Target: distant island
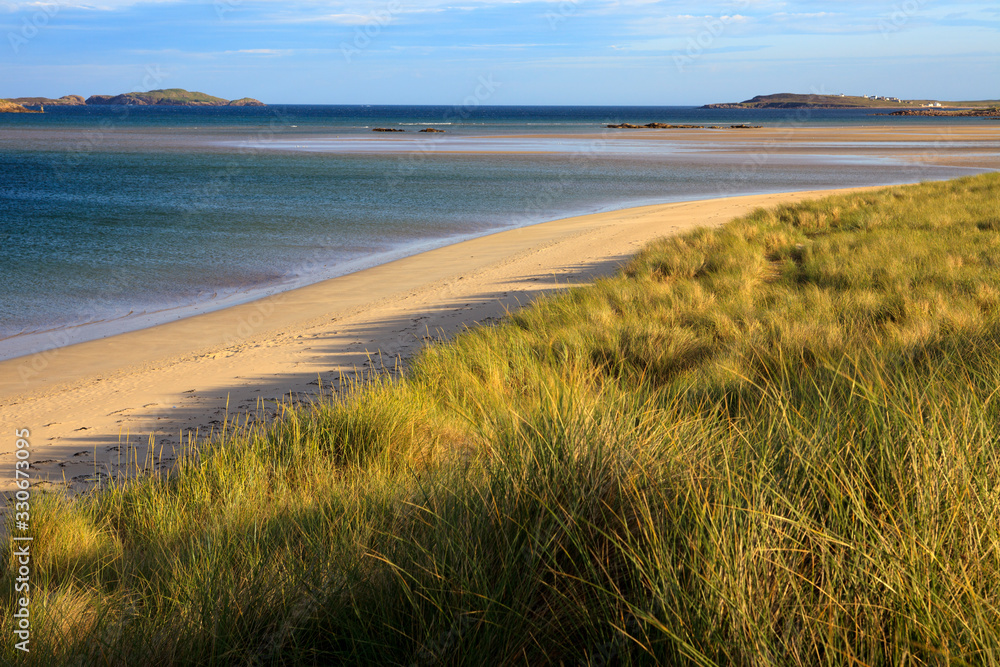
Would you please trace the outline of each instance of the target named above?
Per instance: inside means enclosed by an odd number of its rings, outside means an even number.
[[[909,109],[932,108],[976,108],[997,106],[1000,102],[996,101],[952,102],[942,102],[934,100],[903,100],[899,98],[886,96],[868,96],[826,95],[781,93],[770,95],[760,95],[744,102],[732,103],[711,104],[700,107],[702,109],[784,109],[807,108],[892,108]]]
[[[235,100],[228,100],[198,92],[193,92],[178,88],[133,92],[114,95],[93,95],[87,98],[77,95],[67,95],[59,98],[29,97],[15,98],[0,101],[0,112],[27,112],[33,110],[26,107],[65,106],[100,105],[157,106],[267,106],[258,100],[247,97]]]
[[[13,98],[7,101],[24,106],[41,106],[45,105],[52,106],[69,106],[84,105],[86,100],[82,97],[77,95],[67,95],[60,98],[55,99],[40,97],[29,97]]]
[[[182,89],[153,90],[145,93],[133,92],[113,96],[107,95],[95,95],[86,99],[85,104],[90,105],[159,105],[182,106],[265,106],[262,102],[251,98],[243,98],[235,100],[228,100],[212,96],[199,92],[192,92]]]
[[[39,111],[31,110],[16,102],[4,99],[0,99],[0,113],[39,113]]]

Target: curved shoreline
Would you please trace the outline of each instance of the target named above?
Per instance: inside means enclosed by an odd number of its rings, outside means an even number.
[[[170,465],[185,432],[209,433],[227,416],[253,419],[290,395],[304,397],[316,394],[320,384],[335,386],[342,374],[388,367],[415,354],[427,339],[453,335],[466,327],[493,320],[542,294],[609,274],[652,239],[702,226],[717,226],[756,208],[878,187],[746,196],[654,205],[562,219],[476,238],[244,304],[145,329],[0,362],[0,419],[5,430],[31,429],[34,476],[78,491],[92,486],[95,471],[115,471],[127,458],[151,456],[164,467]],[[0,440],[0,461],[13,462],[13,437]],[[1,491],[13,488],[10,471],[4,476]]]
[[[958,150],[967,161],[971,150],[997,150],[999,137],[994,133],[970,130],[951,133],[962,145],[954,150],[930,143],[925,132],[872,133],[845,128],[832,132],[796,127],[793,132],[752,130],[723,137],[709,132],[662,135],[646,132],[628,137],[607,133],[556,138],[545,134],[533,139],[498,136],[474,138],[453,137],[401,142],[358,137],[341,141],[314,137],[291,140],[275,135],[255,148],[280,155],[310,153],[365,154],[379,147],[421,160],[431,155],[454,155],[512,156],[517,169],[544,168],[554,195],[549,205],[549,192],[519,176],[511,179],[521,190],[507,201],[524,203],[524,215],[513,203],[509,210],[491,211],[468,203],[467,224],[451,219],[424,230],[419,220],[412,225],[416,235],[392,233],[369,246],[364,257],[352,252],[340,258],[336,243],[323,253],[309,246],[313,234],[337,235],[338,226],[325,227],[311,217],[302,234],[291,236],[289,250],[279,252],[280,262],[249,263],[246,275],[228,268],[205,270],[187,262],[180,244],[160,246],[150,237],[149,245],[130,252],[167,252],[161,267],[170,266],[175,258],[192,272],[179,284],[170,270],[154,272],[133,295],[126,292],[131,280],[119,280],[115,289],[91,291],[74,284],[73,291],[30,289],[25,293],[4,292],[14,307],[23,295],[26,305],[13,310],[0,337],[0,361],[161,324],[239,304],[482,234],[486,227],[504,227],[492,213],[507,213],[520,224],[534,224],[552,216],[605,211],[613,208],[729,194],[750,194],[799,189],[907,182],[927,177],[948,178],[964,174],[967,165],[917,166],[918,150],[952,162]],[[108,132],[98,152],[166,150],[164,130],[159,134],[120,135]],[[52,129],[33,139],[34,131],[10,133],[23,144],[42,151],[72,144],[73,131]],[[603,158],[635,160],[638,154],[651,163],[640,170],[661,178],[638,179],[635,183],[615,181],[616,166]],[[608,188],[590,198],[576,184],[565,188],[560,169],[595,173]],[[88,244],[82,255],[94,258],[93,270],[115,272],[133,264],[120,256],[113,265],[99,248]],[[413,164],[379,161],[379,178],[410,180]],[[28,255],[28,259],[10,256],[15,280],[29,280],[24,268],[46,260],[42,255]],[[209,151],[203,135],[184,132],[169,135],[172,142]],[[684,178],[694,164],[699,169],[718,171],[720,183],[709,177],[699,184]],[[791,179],[781,172],[807,165],[810,178]],[[176,202],[172,198],[153,200],[154,210],[168,211]],[[184,218],[196,240],[205,238],[193,216]],[[845,161],[868,169],[864,177],[852,178]],[[679,178],[677,193],[665,188],[663,179]],[[269,245],[284,240],[266,233],[260,242]],[[356,211],[334,208],[333,219]],[[893,140],[890,147],[868,141],[872,139]],[[221,250],[242,251],[235,242]],[[233,143],[228,150],[237,155],[240,146]],[[830,139],[843,139],[844,144],[829,145]],[[287,165],[276,161],[272,173]],[[884,173],[875,165],[888,164]],[[347,242],[363,241],[352,235]],[[278,206],[276,215],[289,209]]]

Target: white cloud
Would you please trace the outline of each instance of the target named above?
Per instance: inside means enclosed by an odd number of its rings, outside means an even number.
[[[365,15],[361,14],[343,13],[336,13],[298,19],[298,22],[305,22],[328,23],[340,25],[367,25],[377,22],[377,18],[371,14]]]
[[[280,56],[292,54],[294,50],[288,49],[242,49],[238,50],[229,50],[222,52],[227,55],[236,54],[266,55],[271,56]]]

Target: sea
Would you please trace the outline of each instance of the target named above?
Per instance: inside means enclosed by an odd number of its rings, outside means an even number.
[[[747,124],[769,127],[933,127],[934,118],[873,116],[869,110],[709,110],[691,107],[363,106],[272,105],[265,107],[47,107],[44,114],[0,114],[0,360],[187,317],[345,274],[461,240],[569,216],[650,204],[750,194],[949,179],[982,171],[966,167],[936,166],[842,142],[815,143],[804,150],[782,152],[772,145],[748,143],[736,150],[707,134],[704,142],[648,141],[629,130],[608,130],[607,124],[654,122],[716,126]],[[949,124],[987,124],[989,119],[949,119]],[[928,131],[928,146],[948,142]],[[372,132],[377,127],[405,132]],[[995,153],[1000,145],[980,147]]]

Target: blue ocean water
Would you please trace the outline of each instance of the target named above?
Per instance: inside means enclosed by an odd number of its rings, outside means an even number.
[[[103,107],[49,107],[44,115],[0,114],[0,359],[165,321],[345,273],[459,239],[571,215],[651,203],[765,192],[909,182],[966,175],[969,169],[920,165],[899,159],[816,148],[805,155],[781,154],[758,146],[738,156],[707,143],[694,146],[608,135],[603,126],[611,122],[807,125],[924,124],[928,118],[874,117],[859,111],[758,112],[685,108],[509,107],[356,107],[281,106],[261,108]],[[376,126],[408,129],[410,134],[373,135]],[[414,134],[416,126],[445,128],[446,134]]]
[[[95,129],[103,120],[131,128],[173,127],[183,129],[200,128],[256,129],[276,122],[283,125],[295,125],[301,132],[366,131],[373,127],[419,125],[451,128],[461,133],[545,131],[561,129],[574,132],[598,132],[605,124],[627,122],[639,123],[654,122],[684,124],[725,125],[729,124],[847,126],[924,126],[940,124],[940,119],[917,116],[898,117],[877,115],[879,110],[855,109],[702,109],[698,107],[602,106],[504,106],[274,105],[263,107],[81,106],[73,107],[47,107],[45,116],[33,114],[9,114],[2,117],[0,128],[41,128],[64,127]],[[987,118],[948,118],[948,124],[990,124]]]

